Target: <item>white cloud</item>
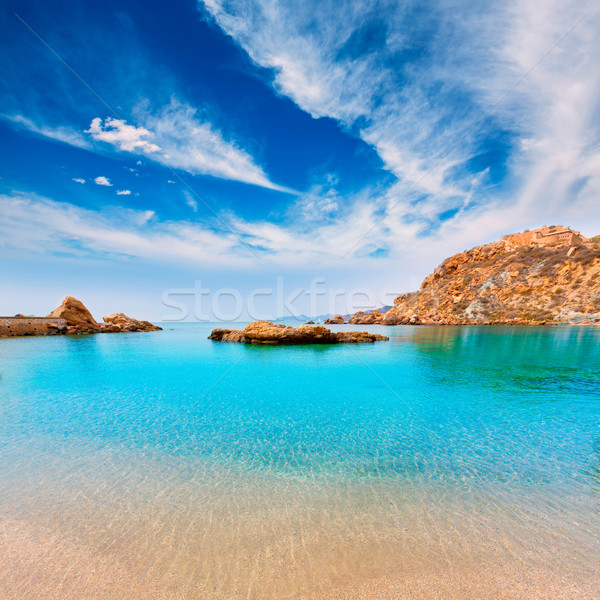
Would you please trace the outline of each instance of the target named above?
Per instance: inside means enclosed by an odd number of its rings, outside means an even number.
[[[21,255],[25,251],[35,254],[51,252],[64,252],[87,259],[91,253],[95,256],[121,256],[175,263],[182,260],[194,263],[229,265],[247,262],[249,253],[232,233],[216,233],[208,227],[186,222],[160,222],[156,220],[154,212],[108,207],[102,210],[90,210],[66,203],[28,195],[0,196],[0,203],[3,208],[3,218],[0,222],[0,237],[4,249],[17,248]]]
[[[104,176],[99,176],[94,179],[94,182],[98,185],[103,186],[112,187],[112,184],[108,178]]]
[[[150,159],[159,160],[166,165],[195,174],[211,175],[216,177],[248,183],[275,190],[287,192],[292,191],[270,181],[261,167],[256,164],[251,156],[236,143],[225,139],[219,130],[210,123],[199,118],[197,110],[188,104],[172,99],[171,103],[163,108],[157,113],[151,114],[142,109],[136,116],[150,130],[154,132],[156,140],[161,144],[162,152],[157,155],[148,155]]]
[[[192,212],[197,212],[198,208],[198,204],[197,201],[189,191],[185,190],[183,192],[186,202],[186,204],[194,211]]]
[[[89,149],[90,146],[88,142],[80,132],[69,127],[41,125],[22,115],[5,115],[0,114],[0,118],[14,127],[18,129],[25,130],[33,134],[72,145],[80,148]]]
[[[85,132],[90,134],[93,139],[109,143],[124,151],[132,152],[141,151],[145,153],[152,153],[160,150],[159,146],[143,138],[153,137],[152,133],[143,127],[135,127],[127,124],[124,120],[113,118],[107,118],[103,123],[101,118],[96,117],[91,121],[90,128]]]
[[[72,180],[75,182],[82,184],[84,184],[86,183],[85,179],[81,178],[73,178]]]
[[[454,86],[452,80],[440,81],[439,65],[429,63],[428,70],[416,72],[404,71],[395,56],[417,44],[417,34],[422,33],[417,22],[407,22],[411,8],[394,2],[383,2],[380,11],[386,15],[385,24],[367,1],[353,2],[351,11],[347,4],[329,0],[299,4],[268,0],[256,0],[243,3],[233,3],[226,0],[205,0],[204,4],[220,26],[244,48],[256,63],[274,70],[274,86],[314,117],[330,116],[357,133],[378,152],[386,167],[407,185],[415,186],[418,192],[441,196],[459,193],[457,186],[446,181],[452,168],[470,155],[469,149],[457,148],[441,161],[435,160],[456,136],[468,119],[460,117],[436,98],[431,89],[437,86],[437,95],[447,95]],[[435,28],[442,9],[429,6],[430,16],[424,11],[418,17],[423,20],[422,29]],[[431,60],[438,62],[446,60],[446,32],[441,32],[440,47]],[[363,37],[376,46],[372,49],[361,47]],[[377,35],[383,38],[377,43],[370,39]]]
[[[340,212],[339,218],[316,222],[312,219],[287,220],[281,223],[248,221],[234,214],[223,214],[217,222],[160,221],[153,212],[109,207],[98,210],[85,209],[68,203],[23,194],[0,197],[4,217],[0,225],[0,238],[5,246],[36,252],[74,252],[82,255],[112,253],[143,259],[154,259],[176,264],[179,259],[207,265],[215,264],[242,267],[252,264],[272,268],[289,268],[341,266],[352,269],[357,265],[369,263],[368,253],[384,246],[389,247],[394,255],[414,246],[418,225],[408,226],[391,222],[385,225],[384,235],[365,243],[355,257],[343,258],[343,251],[353,243],[365,228],[374,225],[378,213],[368,197],[357,198],[350,210]],[[195,200],[189,193],[185,199],[193,210]]]
[[[452,220],[436,231],[436,236],[422,237],[420,223],[407,223],[393,213],[347,257],[343,254],[364,232],[375,225],[381,213],[378,200],[363,192],[349,207],[341,207],[332,219],[288,219],[278,223],[266,221],[248,221],[234,214],[223,214],[218,221],[161,221],[152,210],[139,210],[111,207],[93,210],[26,194],[0,196],[3,217],[0,221],[0,248],[4,256],[14,255],[23,258],[56,254],[82,260],[136,260],[182,268],[202,266],[209,268],[235,269],[287,273],[309,271],[312,277],[319,276],[328,270],[350,287],[374,285],[380,294],[416,289],[422,278],[447,256],[477,243],[492,241],[508,231],[521,228],[523,223],[540,224],[535,213],[523,206],[508,218],[505,211],[495,209],[470,212],[459,222]],[[578,205],[571,224],[588,236],[600,230],[600,215],[589,205]],[[548,213],[553,222],[557,213]]]
[[[434,244],[447,235],[463,247],[495,232],[515,230],[553,220],[577,225],[584,213],[597,214],[593,207],[600,194],[600,138],[598,119],[600,112],[600,74],[596,57],[600,55],[599,14],[593,1],[515,0],[505,3],[458,3],[453,0],[420,3],[418,12],[412,3],[382,2],[375,13],[371,1],[357,0],[349,11],[347,4],[329,0],[290,4],[279,0],[204,0],[203,4],[223,30],[239,43],[257,64],[273,69],[275,89],[312,115],[332,117],[373,146],[398,181],[371,198],[373,212],[381,215],[385,209],[392,211],[355,249],[361,253],[371,240],[385,241],[388,226],[419,242],[412,227],[402,230],[403,223],[418,224],[416,231]],[[479,143],[492,132],[503,131],[509,155],[501,187],[491,184],[487,168],[475,173],[468,162],[480,148]],[[440,223],[440,212],[457,209],[455,217]],[[490,228],[476,232],[475,222]],[[368,220],[362,232],[370,231]]]
[[[94,118],[87,132],[95,140],[108,143],[120,150],[135,153],[143,152],[149,159],[168,167],[176,168],[198,175],[209,175],[220,178],[243,182],[283,192],[293,192],[289,189],[271,182],[262,168],[255,163],[252,157],[235,142],[224,138],[221,132],[209,122],[199,118],[196,109],[189,105],[173,98],[170,104],[155,112],[150,112],[145,104],[134,112],[136,119],[141,125],[133,126],[120,119],[108,118],[104,122],[98,117]]]
[[[210,122],[199,118],[197,109],[174,98],[171,103],[153,112],[149,111],[146,105],[135,111],[136,120],[142,125],[134,126],[121,119],[96,117],[91,121],[89,129],[85,130],[94,141],[106,143],[121,151],[133,153],[141,153],[149,159],[171,168],[180,169],[196,175],[208,175],[219,178],[242,182],[294,195],[295,191],[270,181],[264,170],[238,142],[226,139],[220,131]],[[66,127],[39,125],[20,115],[0,115],[2,119],[14,126],[38,135],[90,150],[101,150],[78,132]],[[137,160],[136,165],[141,166],[143,161]]]
[[[117,190],[116,193],[118,195],[130,195],[131,193],[131,191],[127,189],[123,189],[125,190]]]

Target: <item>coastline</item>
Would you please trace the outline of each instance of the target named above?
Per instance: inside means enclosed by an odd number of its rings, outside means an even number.
[[[13,317],[0,316],[0,338],[9,337],[72,335],[85,335],[103,333],[123,333],[157,331],[162,330],[162,328],[148,321],[138,320],[121,313],[115,313],[104,317],[102,323],[97,322],[82,302],[68,295],[61,305],[45,317],[18,314]]]

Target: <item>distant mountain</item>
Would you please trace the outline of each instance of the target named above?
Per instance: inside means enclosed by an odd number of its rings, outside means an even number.
[[[552,226],[505,236],[500,241],[476,247],[448,258],[424,280],[418,291],[400,295],[394,300],[394,305],[381,319],[381,324],[534,324],[549,323],[600,324],[600,236],[588,239],[567,227]]]

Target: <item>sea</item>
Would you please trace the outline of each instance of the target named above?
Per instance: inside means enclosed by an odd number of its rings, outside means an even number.
[[[390,341],[359,345],[272,347],[213,342],[206,338],[216,323],[169,324],[160,332],[0,339],[0,599],[101,599],[466,598],[600,598],[600,327],[510,327],[332,326],[332,330],[358,329],[390,335]]]

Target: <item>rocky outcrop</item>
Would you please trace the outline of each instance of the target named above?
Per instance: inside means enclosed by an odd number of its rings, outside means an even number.
[[[53,318],[60,318],[64,319],[67,325],[73,332],[81,332],[94,333],[100,331],[100,327],[91,314],[81,301],[68,295],[63,301],[61,305],[49,314],[48,317]]]
[[[81,301],[69,296],[47,317],[27,317],[20,315],[13,317],[0,317],[0,337],[6,337],[38,335],[81,334],[158,331],[163,329],[147,321],[140,321],[127,316],[122,313],[117,313],[104,317],[104,323],[98,323]]]
[[[363,332],[344,332],[336,333],[325,327],[319,326],[302,325],[296,328],[267,321],[256,321],[246,326],[244,330],[214,329],[208,339],[216,341],[252,344],[283,345],[326,344],[351,343],[372,343],[376,341],[384,341],[390,339],[385,336]]]
[[[371,312],[364,312],[360,311],[356,313],[349,319],[348,324],[380,324],[384,316],[380,312],[376,309]]]
[[[392,308],[386,312],[381,321],[382,325],[411,324],[498,324],[527,325],[564,323],[581,324],[600,323],[600,237],[587,239],[573,246],[559,242],[543,245],[534,242],[530,244],[516,243],[513,235],[496,242],[477,247],[448,258],[424,280],[419,291],[398,295]]]
[[[102,332],[109,332],[113,333],[120,332],[144,332],[161,330],[163,329],[147,321],[142,320],[142,321],[129,317],[122,313],[116,313],[104,317],[104,323],[100,325]]]
[[[330,318],[325,319],[324,324],[344,324],[345,322],[344,318],[342,316],[338,315],[338,316]]]

